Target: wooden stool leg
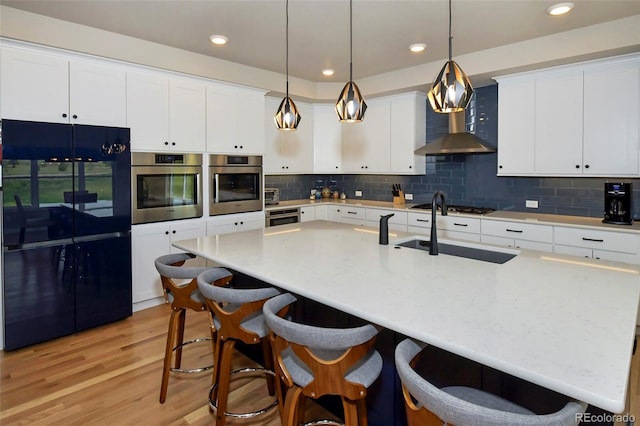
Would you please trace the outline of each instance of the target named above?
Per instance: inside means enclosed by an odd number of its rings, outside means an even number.
[[[177,330],[176,345],[182,345],[184,341],[184,332],[186,313],[186,309],[180,309],[178,319]],[[179,369],[181,366],[182,350],[182,346],[180,346],[176,349],[176,353],[174,367]]]
[[[267,337],[261,340],[263,354],[263,358],[264,368],[271,371],[274,371],[274,362],[272,352],[271,345]],[[275,395],[275,385],[274,376],[268,374],[266,378],[267,382],[268,392],[270,396]]]
[[[286,395],[285,405],[284,408],[285,418],[281,419],[283,426],[298,426],[300,423],[300,415],[299,404],[302,394],[302,390],[299,386],[294,386],[289,389]]]
[[[166,399],[167,390],[170,372],[171,362],[173,353],[174,340],[176,333],[176,327],[177,323],[176,319],[177,311],[172,310],[169,323],[166,343],[161,386],[160,399],[159,398],[160,403],[164,403]]]
[[[356,402],[350,400],[344,397],[341,397],[343,405],[345,421],[345,426],[358,426],[358,407]]]
[[[214,352],[214,363],[212,375],[212,386],[219,383],[220,377],[221,363],[222,353],[224,342],[220,339],[220,334],[216,332],[215,335],[215,342],[213,346]],[[212,401],[217,402],[217,396],[219,393],[219,386],[215,391],[215,393],[211,395]],[[210,405],[209,412],[213,412],[213,409]]]
[[[368,422],[367,411],[366,402],[364,398],[356,401],[357,411],[358,425],[361,426],[367,426]]]
[[[226,422],[225,412],[227,411],[227,406],[231,375],[231,365],[235,343],[235,339],[225,340],[222,346],[219,374],[217,398],[216,426],[224,426]]]

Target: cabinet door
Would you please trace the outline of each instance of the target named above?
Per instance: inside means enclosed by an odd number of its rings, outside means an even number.
[[[307,222],[315,220],[315,206],[306,206],[300,208],[300,221],[303,222]]]
[[[390,162],[390,172],[401,174],[424,174],[426,170],[426,161],[424,157],[415,155],[414,151],[426,143],[426,96],[416,93],[399,97],[391,100],[390,121]]]
[[[498,91],[498,143],[499,147],[497,152],[498,162],[497,175],[511,175],[532,174],[534,170],[534,121],[535,83],[532,79],[499,80]]]
[[[370,101],[364,120],[359,123],[346,123],[343,127],[343,142],[342,146],[343,160],[343,167],[345,172],[360,173],[388,173],[390,169],[390,100]]]
[[[169,81],[169,115],[170,145],[172,150],[191,152],[204,152],[206,143],[205,138],[206,119],[205,112],[205,86],[198,83],[186,80],[178,80],[177,79]]]
[[[132,227],[132,254],[133,302],[136,303],[162,296],[163,292],[160,276],[155,267],[155,259],[163,255],[170,253],[170,243],[171,239],[169,226],[165,224],[153,225],[136,226]]]
[[[581,174],[583,170],[582,151],[583,119],[583,76],[582,71],[564,71],[542,76],[536,78],[535,103],[535,172],[552,175]]]
[[[584,174],[603,176],[637,175],[639,171],[638,155],[639,151],[639,130],[640,66],[639,61],[602,66],[585,70],[584,77]]]
[[[0,70],[2,114],[2,118],[61,123],[69,123],[69,92],[68,61],[52,56],[4,48],[1,52]]]
[[[265,119],[265,98],[263,92],[252,92],[241,90],[237,94],[238,117],[242,117],[238,120],[237,135],[237,140],[242,152],[250,154],[263,154],[265,150],[265,130],[262,124]]]
[[[206,89],[206,107],[207,151],[218,153],[236,153],[238,150],[237,129],[238,125],[237,106],[237,98],[235,93],[231,88],[214,86],[208,86]]]
[[[168,79],[150,74],[127,73],[127,125],[130,129],[131,135],[131,150],[169,150],[169,145],[169,92]]]
[[[70,90],[69,94],[71,123],[122,127],[126,127],[126,74],[124,70],[94,64],[75,62],[71,62],[69,66],[70,80]]]
[[[314,130],[313,135],[314,157],[314,173],[338,173],[342,171],[342,130],[343,124],[339,121],[333,104],[317,104],[313,106]]]
[[[206,224],[201,221],[185,221],[181,222],[176,222],[172,223],[171,228],[171,242],[175,241],[198,238],[206,236]],[[183,251],[172,247],[171,250],[173,252],[181,252]]]

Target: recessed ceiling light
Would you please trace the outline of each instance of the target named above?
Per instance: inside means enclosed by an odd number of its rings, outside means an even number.
[[[324,69],[323,71],[322,69],[322,74],[326,76],[330,76],[334,75],[334,72],[336,72],[332,69]]]
[[[228,38],[226,36],[220,35],[211,35],[209,38],[212,43],[216,45],[223,45],[227,43],[228,42]]]
[[[547,12],[549,15],[556,16],[565,14],[569,12],[574,8],[574,4],[570,2],[563,2],[565,3],[560,3],[552,6],[547,9]]]
[[[426,48],[426,44],[422,43],[414,43],[409,46],[409,50],[414,53],[418,53],[423,52]]]

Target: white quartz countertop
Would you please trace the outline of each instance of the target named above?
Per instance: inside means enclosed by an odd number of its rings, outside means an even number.
[[[326,221],[314,221],[175,242],[174,246],[371,322],[612,412],[621,412],[624,408],[640,292],[640,266],[600,261],[522,250],[518,256],[502,265],[445,255],[431,256],[426,251],[394,247],[393,242],[407,239],[410,234],[396,232],[390,235],[391,245],[379,245],[377,230]]]

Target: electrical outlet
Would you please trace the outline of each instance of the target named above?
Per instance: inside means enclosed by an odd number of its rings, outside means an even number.
[[[362,191],[360,190],[356,190],[355,193],[355,197],[362,197]]]
[[[538,207],[538,201],[536,200],[526,200],[525,206],[527,207],[525,208],[533,208],[537,209]]]
[[[413,194],[409,193],[406,193],[405,196],[405,200],[412,201],[413,199]]]

